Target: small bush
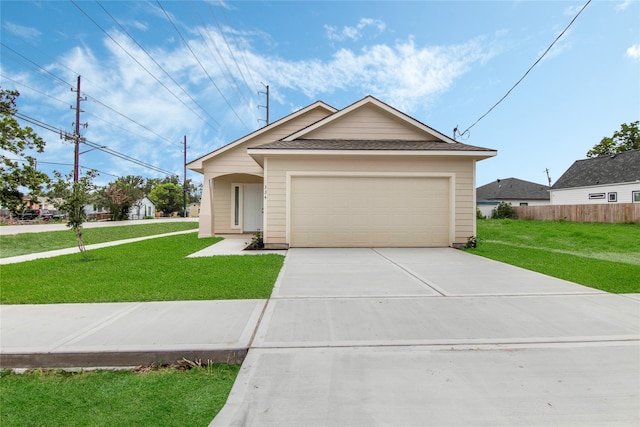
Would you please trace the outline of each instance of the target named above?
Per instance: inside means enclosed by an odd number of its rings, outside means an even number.
[[[477,208],[476,211],[476,219],[485,219],[486,217],[484,216],[479,208]]]
[[[470,236],[467,241],[465,245],[465,248],[468,249],[476,248],[477,246],[477,240],[476,236]]]
[[[261,232],[260,231],[256,231],[253,235],[250,243],[247,247],[246,249],[263,249],[264,247],[263,236]]]
[[[511,203],[500,202],[497,207],[493,209],[492,214],[492,218],[504,219],[507,218],[515,218],[515,211],[511,204]]]

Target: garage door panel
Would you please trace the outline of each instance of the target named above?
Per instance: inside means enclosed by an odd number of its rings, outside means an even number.
[[[449,180],[445,178],[403,177],[292,177],[290,193],[290,246],[378,247],[385,246],[447,246],[449,242]]]

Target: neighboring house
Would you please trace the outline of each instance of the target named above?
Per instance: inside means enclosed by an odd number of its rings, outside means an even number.
[[[206,237],[218,234],[262,231],[266,247],[421,247],[462,245],[475,233],[475,162],[497,155],[495,150],[459,143],[370,95],[340,110],[319,101],[189,163],[188,168],[205,175],[199,221],[199,236]]]
[[[94,216],[97,215],[105,215],[110,213],[110,210],[106,208],[97,206],[96,204],[89,204],[84,206],[84,210],[88,217]]]
[[[615,154],[575,161],[571,167],[557,180],[551,188],[551,204],[556,205],[625,203],[640,203],[640,149]]]
[[[191,202],[188,208],[188,216],[192,218],[196,218],[199,216],[200,210],[200,202]]]
[[[529,206],[546,205],[550,204],[550,187],[545,185],[535,183],[514,178],[507,178],[505,179],[500,179],[477,188],[476,191],[476,203],[482,214],[487,217],[491,217],[493,209],[501,202],[509,203],[513,206]]]
[[[154,217],[156,212],[155,204],[146,196],[139,200],[130,207],[127,215],[129,220],[136,220],[143,219],[146,217]]]

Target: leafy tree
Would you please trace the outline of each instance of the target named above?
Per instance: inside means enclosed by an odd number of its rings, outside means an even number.
[[[92,180],[98,175],[95,171],[89,170],[86,175],[79,178],[78,182],[74,182],[74,173],[72,172],[65,176],[57,171],[53,171],[56,179],[51,186],[48,196],[53,202],[56,209],[65,212],[67,216],[67,226],[74,230],[81,253],[84,253],[85,247],[82,232],[82,224],[86,221],[87,217],[85,206],[93,200],[92,193],[95,188]]]
[[[144,194],[148,195],[157,185],[168,183],[172,183],[177,185],[181,185],[179,178],[176,174],[171,176],[168,176],[164,178],[150,178],[146,179],[144,186]]]
[[[586,156],[591,158],[606,155],[610,155],[636,149],[640,149],[640,136],[639,127],[640,121],[636,121],[629,124],[623,123],[620,130],[615,132],[612,137],[605,137],[597,144],[593,148],[587,152]]]
[[[162,211],[168,214],[173,212],[180,211],[183,207],[184,199],[182,186],[172,183],[165,183],[157,186],[150,192],[148,196],[155,204],[157,209]]]
[[[29,149],[38,152],[44,152],[45,141],[36,134],[31,127],[21,127],[15,117],[18,111],[16,101],[20,94],[14,90],[4,90],[0,87],[0,150],[2,151],[0,171],[0,205],[7,207],[15,214],[23,203],[23,194],[21,189],[27,189],[35,197],[42,193],[42,185],[49,182],[49,177],[44,173],[36,170],[36,159],[32,156],[26,154]],[[25,161],[19,161],[12,157],[21,157]]]
[[[135,202],[144,196],[144,186],[145,180],[140,176],[130,176],[120,177],[99,191],[98,196],[97,204],[103,207],[108,208],[111,214],[111,219],[117,221],[127,219],[127,215],[130,208]]]

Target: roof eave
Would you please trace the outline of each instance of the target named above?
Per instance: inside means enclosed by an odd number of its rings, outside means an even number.
[[[316,108],[321,107],[325,109],[332,114],[339,110],[322,101],[317,101],[306,107],[296,111],[268,125],[256,130],[241,138],[220,147],[198,158],[193,160],[186,165],[188,169],[200,173],[204,173],[203,163],[208,160],[227,151],[280,125],[284,123]]]
[[[447,156],[474,157],[480,160],[496,156],[497,150],[468,150],[464,151],[444,150],[342,150],[302,149],[280,149],[248,148],[247,153],[255,159],[256,156],[275,155],[344,155],[348,156],[359,155],[365,155],[376,156],[380,155],[405,156]]]

